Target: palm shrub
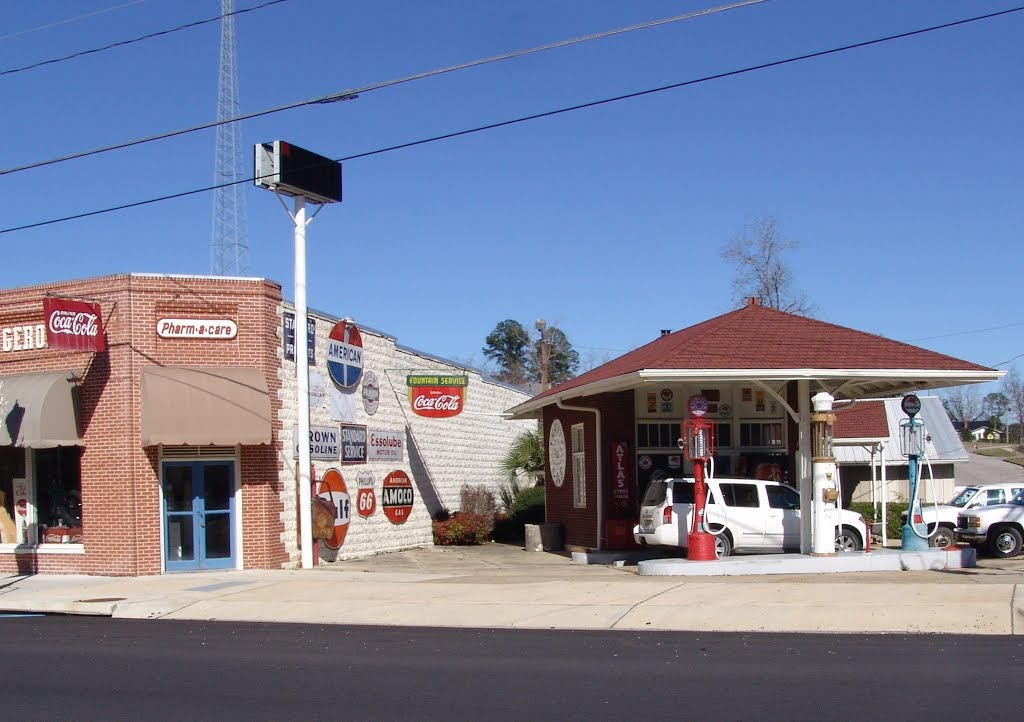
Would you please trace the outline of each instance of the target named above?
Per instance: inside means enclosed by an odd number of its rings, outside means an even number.
[[[531,479],[536,478],[537,474],[543,471],[545,462],[544,457],[542,433],[531,431],[525,431],[517,436],[500,464],[506,478],[499,488],[498,494],[501,507],[507,513],[518,495],[524,487],[520,480],[520,475],[524,474]]]

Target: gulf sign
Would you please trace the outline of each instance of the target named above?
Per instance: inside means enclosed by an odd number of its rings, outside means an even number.
[[[411,513],[414,500],[414,493],[411,480],[402,470],[395,470],[386,476],[382,485],[381,504],[384,515],[394,524],[401,525],[407,521]]]
[[[466,388],[468,384],[468,376],[444,375],[408,375],[408,381],[410,406],[414,413],[420,416],[432,418],[447,418],[457,416],[462,412],[465,402]]]
[[[337,387],[344,390],[352,389],[359,383],[363,368],[363,347],[360,332],[353,322],[349,320],[342,320],[335,325],[329,333],[327,345],[327,362],[329,374]]]
[[[336,517],[334,521],[334,532],[331,538],[323,540],[324,544],[332,549],[339,549],[344,542],[350,523],[350,498],[346,484],[342,475],[337,469],[332,468],[327,471],[318,483],[316,496],[334,503],[336,511]]]

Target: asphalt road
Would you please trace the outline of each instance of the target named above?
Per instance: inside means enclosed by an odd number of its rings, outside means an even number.
[[[948,719],[956,710],[989,720],[1020,720],[1020,705],[1013,680],[1024,659],[1024,638],[981,636],[862,636],[386,628],[274,624],[206,623],[53,616],[0,618],[0,673],[5,681],[3,716],[7,719],[90,720],[148,719],[289,720],[529,720],[678,719],[755,720]]]

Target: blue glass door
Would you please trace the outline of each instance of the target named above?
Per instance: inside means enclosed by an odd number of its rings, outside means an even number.
[[[230,568],[235,567],[234,538],[234,461],[196,461],[192,462],[164,462],[163,467],[163,502],[165,522],[165,567],[167,571],[187,571]]]

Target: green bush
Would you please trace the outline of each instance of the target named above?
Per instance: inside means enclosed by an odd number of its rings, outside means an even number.
[[[519,542],[523,540],[525,536],[524,528],[525,524],[541,524],[545,522],[544,487],[531,487],[520,490],[506,513],[496,515],[493,533],[493,538],[500,541]]]
[[[490,530],[486,519],[478,514],[457,512],[446,520],[442,521],[436,520],[432,522],[434,543],[441,545],[476,545],[485,543],[489,540]]]
[[[905,502],[890,502],[886,504],[887,528],[887,535],[889,539],[900,539],[902,535],[902,526],[901,513],[908,510],[909,504]],[[868,523],[880,522],[882,518],[875,518],[874,505],[869,502],[853,502],[849,508],[857,513],[861,514]],[[881,512],[881,505],[879,505],[879,516]]]

